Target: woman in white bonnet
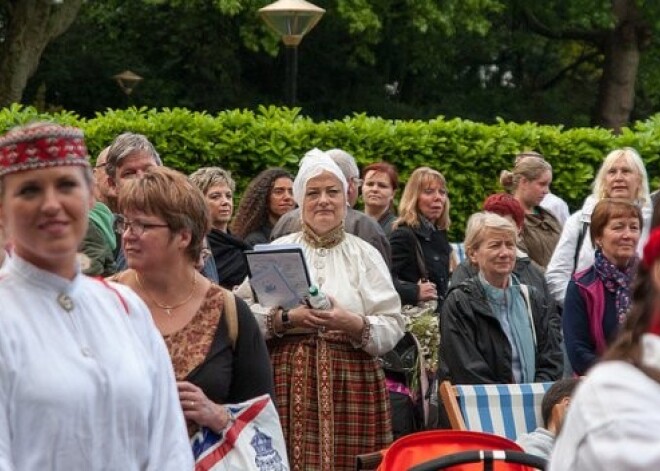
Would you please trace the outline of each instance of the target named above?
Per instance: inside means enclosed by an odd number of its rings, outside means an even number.
[[[294,199],[302,209],[302,231],[275,240],[273,244],[301,244],[313,280],[332,302],[332,309],[325,311],[312,309],[303,304],[289,310],[254,305],[253,310],[268,341],[274,370],[277,403],[287,445],[292,470],[353,470],[356,455],[376,451],[386,447],[392,440],[389,400],[383,373],[377,362],[377,357],[392,349],[403,334],[404,324],[400,314],[401,306],[387,267],[380,253],[368,243],[344,231],[344,219],[347,207],[346,180],[338,166],[322,151],[314,149],[303,158],[293,186]]]

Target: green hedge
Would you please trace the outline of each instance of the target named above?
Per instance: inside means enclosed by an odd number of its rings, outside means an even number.
[[[167,165],[188,173],[202,166],[219,165],[230,170],[237,181],[240,192],[258,172],[270,166],[282,166],[295,173],[299,158],[312,147],[326,149],[338,147],[354,154],[360,166],[382,159],[397,165],[403,182],[417,166],[427,165],[441,171],[447,179],[452,207],[451,239],[461,240],[466,218],[479,208],[486,195],[500,190],[498,177],[501,170],[511,168],[515,154],[521,150],[532,149],[540,151],[554,167],[553,191],[566,200],[574,211],[590,191],[590,185],[605,154],[616,147],[627,146],[635,147],[645,159],[653,190],[660,182],[658,163],[660,156],[660,115],[634,125],[616,137],[605,129],[578,128],[565,130],[560,126],[543,126],[531,123],[518,124],[500,121],[492,126],[459,119],[446,120],[442,117],[429,121],[399,121],[370,117],[360,114],[337,121],[315,122],[301,115],[299,109],[260,107],[258,111],[230,110],[214,116],[182,109],[145,109],[109,110],[91,119],[83,119],[70,112],[43,114],[32,108],[16,105],[0,111],[0,131],[38,119],[45,119],[78,126],[84,129],[89,150],[94,156],[118,134],[125,131],[143,133],[154,143]]]

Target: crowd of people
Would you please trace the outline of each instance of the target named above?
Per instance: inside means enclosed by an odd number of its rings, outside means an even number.
[[[660,401],[660,229],[651,232],[652,201],[643,160],[633,148],[614,149],[605,158],[583,207],[569,217],[566,203],[549,192],[553,169],[539,152],[525,151],[515,157],[513,169],[501,172],[503,192],[485,196],[483,207],[469,218],[465,231],[465,260],[459,261],[450,244],[450,189],[444,175],[431,167],[419,167],[409,176],[398,200],[399,178],[395,165],[382,161],[365,166],[361,177],[355,159],[347,151],[312,149],[303,156],[295,175],[282,168],[268,168],[252,179],[234,212],[235,183],[229,171],[219,167],[203,167],[188,176],[164,166],[159,153],[144,135],[127,132],[116,137],[91,164],[81,130],[50,123],[36,123],[11,130],[0,138],[0,297],[0,470],[73,469],[193,469],[190,437],[203,427],[219,434],[234,420],[228,406],[268,394],[277,406],[291,470],[354,470],[356,455],[382,450],[393,441],[390,391],[401,387],[386,379],[378,358],[393,349],[405,334],[404,305],[433,305],[441,330],[437,378],[461,384],[557,382],[543,407],[544,426],[520,441],[547,458],[552,453],[551,469],[594,469],[616,461],[621,469],[652,469],[660,463],[654,431],[660,423],[654,408]],[[260,244],[300,246],[313,283],[327,295],[331,308],[317,309],[303,299],[295,306],[264,305],[253,294],[245,252]],[[361,189],[364,211],[356,209]]]

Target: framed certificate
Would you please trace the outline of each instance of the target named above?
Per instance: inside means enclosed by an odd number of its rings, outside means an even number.
[[[259,245],[253,250],[244,252],[248,267],[250,283],[257,302],[263,306],[274,307],[292,308],[300,304],[309,293],[309,289],[311,282],[308,269],[301,246],[297,245]]]

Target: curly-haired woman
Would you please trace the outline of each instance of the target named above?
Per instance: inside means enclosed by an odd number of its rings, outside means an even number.
[[[231,225],[231,232],[237,237],[242,239],[248,244],[252,245],[269,242],[272,229],[280,217],[294,208],[294,203],[292,190],[293,184],[292,176],[285,170],[281,168],[270,168],[263,171],[250,182],[239,205],[236,215]]]

